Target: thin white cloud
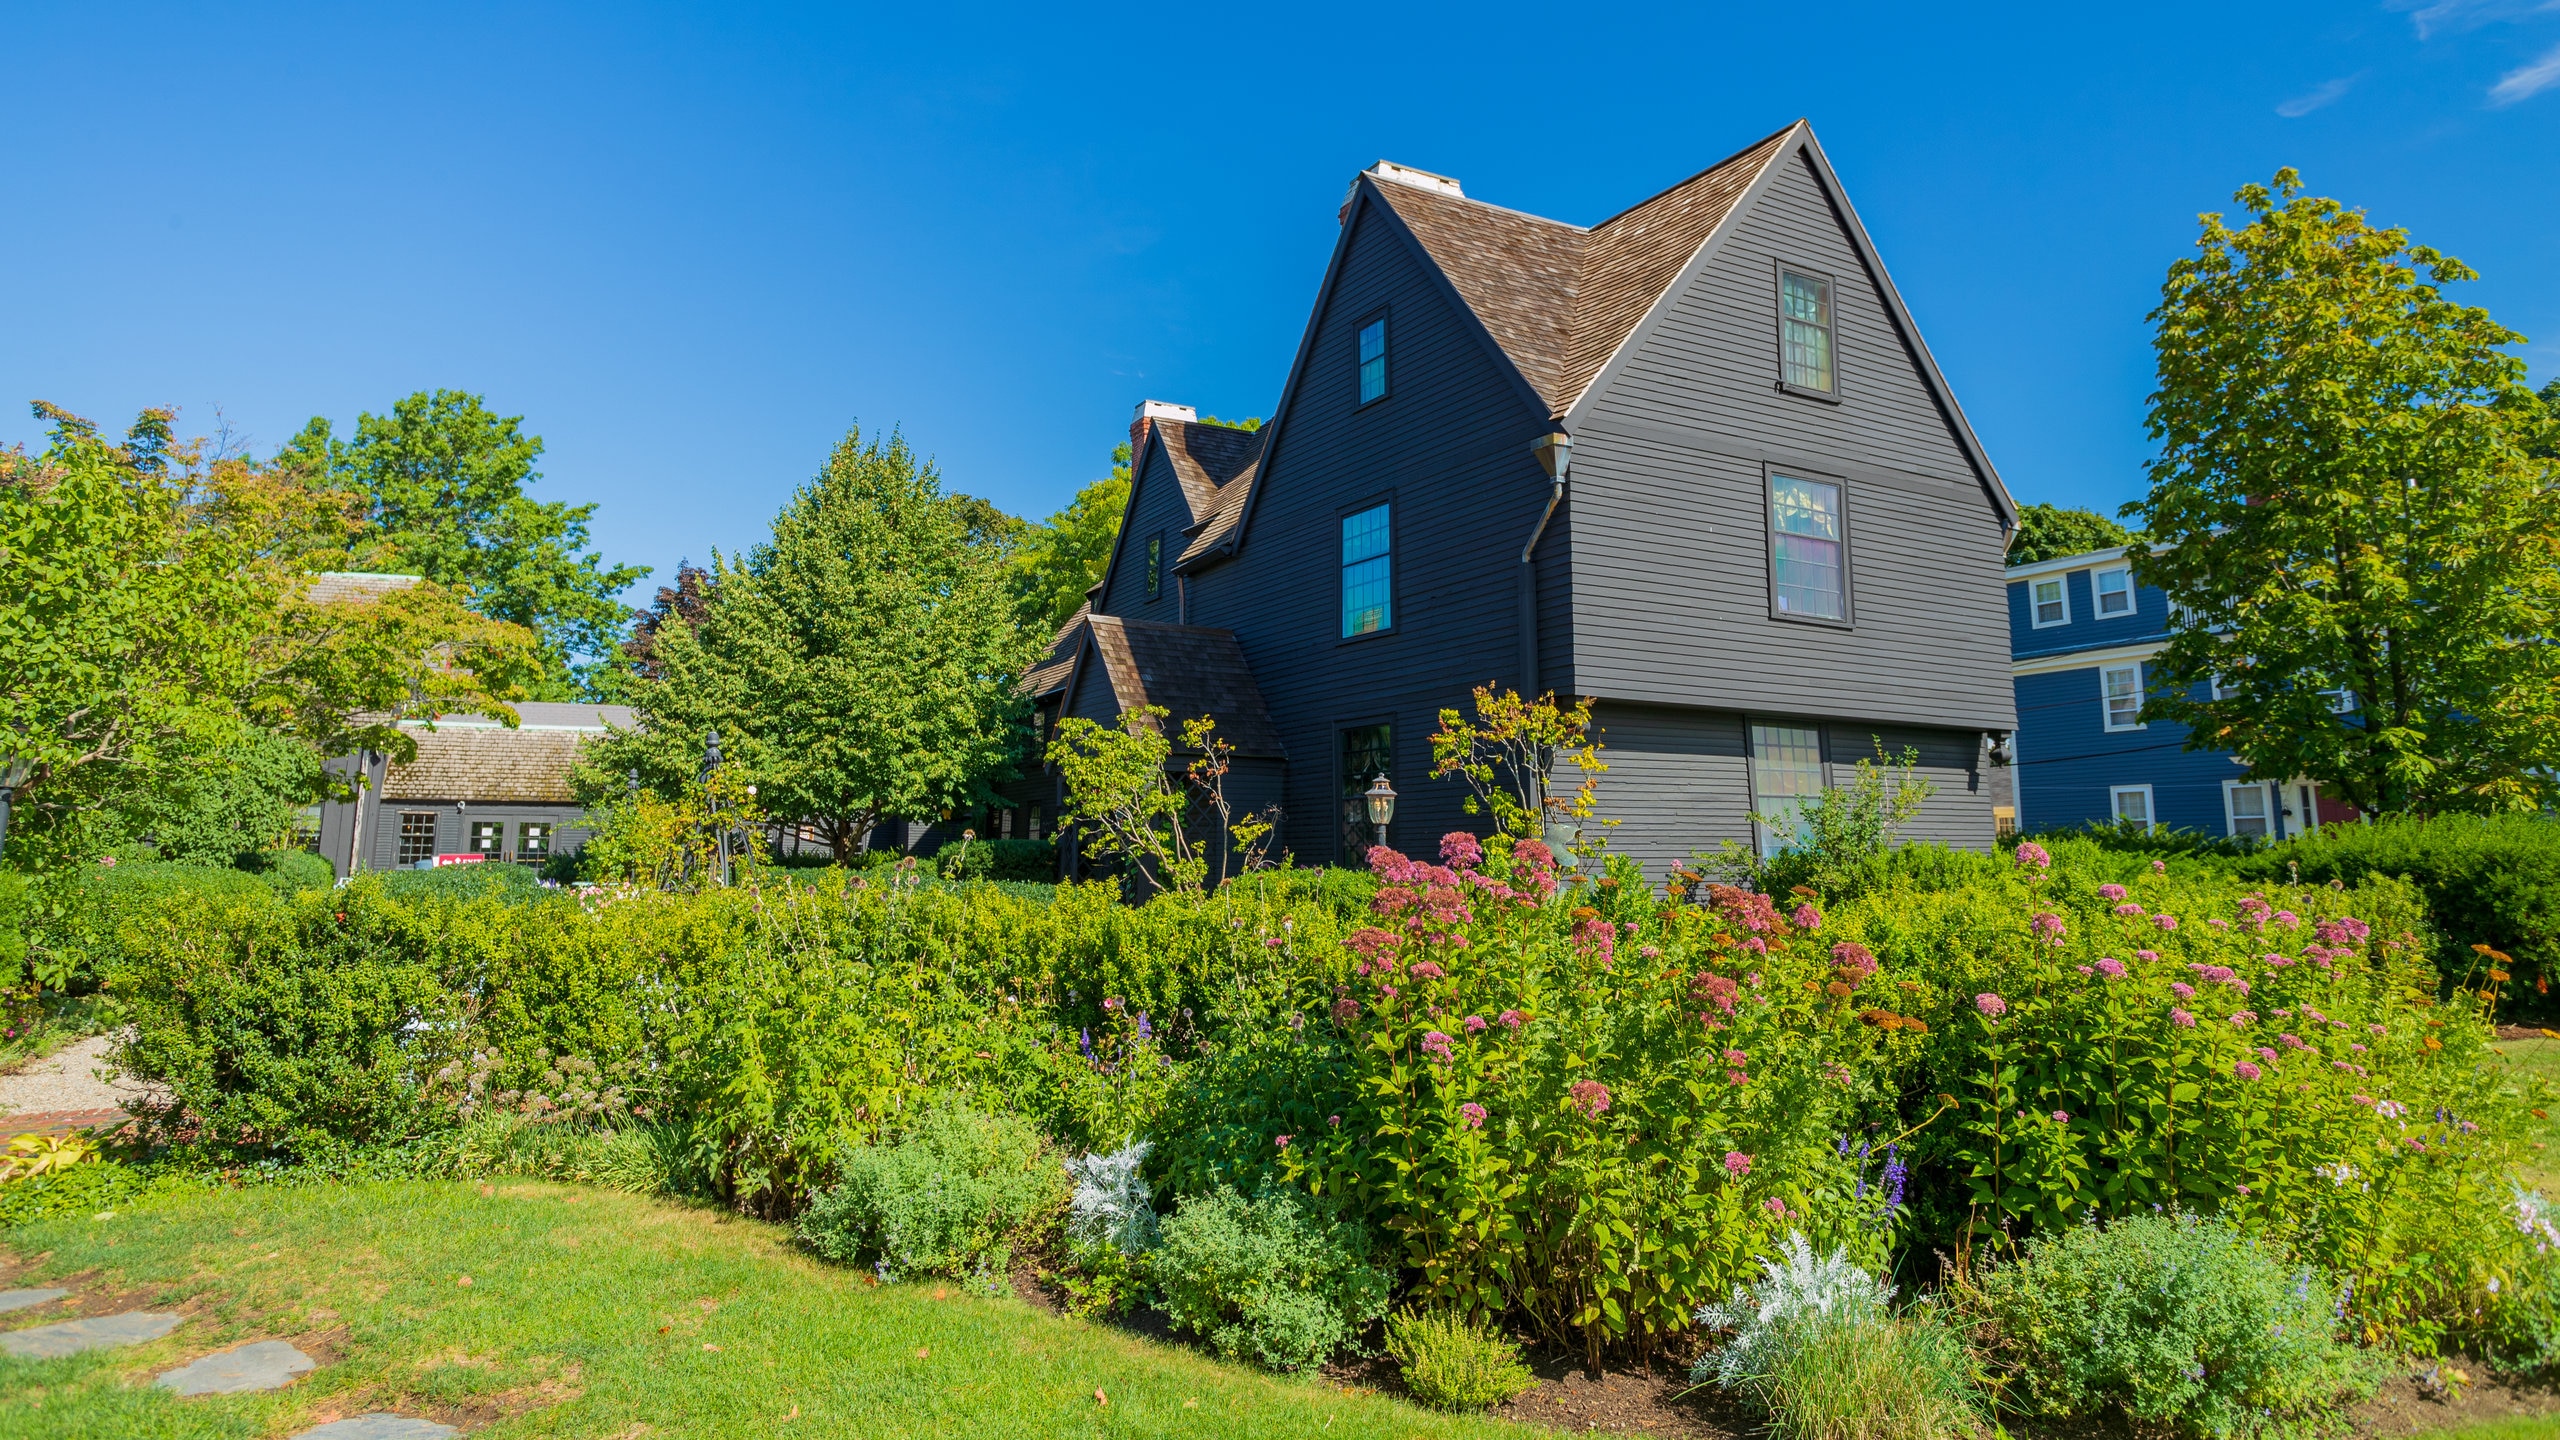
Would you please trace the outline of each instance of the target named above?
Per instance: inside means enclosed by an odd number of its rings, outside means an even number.
[[[2513,105],[2560,84],[2560,46],[2555,46],[2535,61],[2502,75],[2488,93],[2489,104],[2496,107]]]
[[[2357,75],[2334,78],[2325,82],[2307,93],[2284,101],[2275,107],[2275,113],[2284,118],[2300,118],[2334,103],[2345,95],[2361,76],[2361,72]]]
[[[2419,40],[2425,41],[2442,32],[2464,33],[2488,24],[2519,20],[2534,14],[2560,10],[2560,0],[2391,0],[2389,8],[2409,12]]]

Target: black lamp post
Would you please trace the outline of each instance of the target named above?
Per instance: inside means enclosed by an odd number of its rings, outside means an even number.
[[[1375,831],[1375,844],[1380,847],[1387,846],[1387,829],[1393,817],[1398,796],[1382,771],[1375,778],[1372,784],[1363,794],[1369,820]]]

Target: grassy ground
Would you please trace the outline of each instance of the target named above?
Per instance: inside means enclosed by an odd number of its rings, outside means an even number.
[[[2519,1078],[2540,1078],[2560,1088],[2560,1039],[2537,1038],[2499,1043],[2496,1047],[2519,1073]],[[2560,1200],[2560,1108],[2544,1107],[2550,1110],[2550,1118],[2537,1122],[2536,1140],[2543,1144],[2535,1162],[2524,1178],[2548,1196]]]
[[[1221,1365],[1190,1351],[936,1284],[883,1286],[793,1252],[777,1229],[627,1194],[522,1182],[300,1187],[189,1197],[100,1221],[85,1216],[15,1231],[8,1248],[27,1265],[8,1284],[67,1284],[192,1313],[171,1337],[148,1345],[39,1363],[0,1357],[0,1437],[272,1437],[375,1408],[429,1414],[498,1437],[1142,1436],[1477,1437],[1522,1433],[1491,1420],[1442,1417],[1387,1399]],[[177,1400],[147,1384],[152,1375],[204,1353],[267,1337],[292,1340],[324,1364],[283,1393]]]

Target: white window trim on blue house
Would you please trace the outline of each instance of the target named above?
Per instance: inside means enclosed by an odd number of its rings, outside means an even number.
[[[2126,821],[2122,799],[2129,795],[2138,795],[2141,799],[2144,831],[2149,834],[2160,826],[2153,784],[2148,783],[2126,785],[2111,785],[2109,793],[2111,819],[2120,825]]]
[[[2067,626],[2071,620],[2068,572],[2060,574],[2034,577],[2027,581],[2030,627],[2039,630]],[[2050,620],[2042,619],[2041,610],[2045,602],[2038,596],[2038,587],[2045,584],[2057,586],[2060,617]]]
[[[2138,612],[2138,596],[2128,567],[2123,565],[2095,567],[2091,573],[2095,619],[2105,619],[2114,616],[2133,618]],[[2125,584],[2119,593],[2125,601],[2121,610],[2110,610],[2107,604],[2110,594],[2103,583],[2109,576],[2122,576]]]
[[[2147,697],[2143,659],[2134,659],[2098,666],[2098,672],[2103,729],[2107,733],[2130,733],[2148,728],[2138,717]],[[2132,714],[2138,718],[2119,723],[2116,718],[2116,696],[2109,688],[2111,676],[2129,671],[2131,675]]]

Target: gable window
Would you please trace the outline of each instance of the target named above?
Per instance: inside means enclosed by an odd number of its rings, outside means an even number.
[[[1386,630],[1393,624],[1392,601],[1391,506],[1382,504],[1345,517],[1341,523],[1341,636],[1348,638]]]
[[[2101,617],[2131,615],[2136,610],[2129,570],[2119,568],[2096,571],[2093,580],[2097,611]]]
[[[433,812],[412,812],[400,813],[396,864],[401,868],[408,868],[431,862],[436,854],[436,829],[437,815]]]
[[[2031,581],[2032,627],[2041,629],[2067,624],[2069,620],[2067,586],[2063,576]]]
[[[2225,783],[2226,833],[2235,838],[2269,840],[2275,838],[2268,786],[2260,781],[2231,781]]]
[[[1831,282],[1822,276],[1781,268],[1780,277],[1782,378],[1787,386],[1828,395],[1834,391],[1835,330]]]
[[[1365,405],[1383,398],[1387,392],[1387,321],[1381,316],[1363,325],[1358,334],[1360,404]]]
[[[1392,730],[1390,724],[1381,723],[1344,729],[1340,734],[1338,780],[1338,841],[1342,865],[1360,865],[1378,835],[1369,820],[1365,792],[1376,777],[1388,773],[1392,766]]]
[[[2156,818],[2152,785],[2147,784],[2111,786],[2111,809],[2114,822],[2121,826],[2131,826],[2147,833],[2156,826]]]
[[[1782,616],[1835,621],[1846,619],[1844,540],[1841,488],[1837,484],[1772,475],[1770,479],[1771,553],[1774,609]]]
[[[2104,729],[2110,732],[2138,730],[2144,728],[2139,718],[2144,699],[2141,665],[2136,662],[2102,668],[2101,675],[2105,715]]]
[[[1161,592],[1163,541],[1163,536],[1159,533],[1149,537],[1146,543],[1145,568],[1146,593],[1150,601],[1159,597]]]

